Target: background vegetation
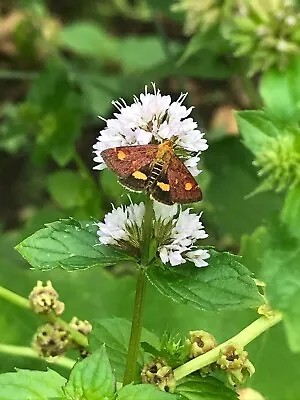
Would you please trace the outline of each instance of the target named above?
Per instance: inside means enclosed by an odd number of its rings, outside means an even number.
[[[279,11],[298,20],[297,2],[289,7],[288,2],[271,0],[257,10],[255,1],[246,16],[238,12],[233,1],[188,1],[156,0],[10,1],[2,0],[0,7],[0,284],[26,297],[38,279],[51,279],[61,298],[67,305],[65,316],[91,320],[114,316],[131,319],[134,294],[134,271],[120,265],[108,270],[92,269],[83,273],[67,273],[61,270],[47,272],[29,271],[28,265],[14,249],[15,245],[46,223],[65,217],[101,219],[111,206],[130,203],[125,190],[117,184],[113,173],[93,171],[92,146],[104,124],[97,116],[109,118],[115,110],[110,101],[122,97],[128,102],[154,81],[164,94],[170,93],[175,100],[181,92],[189,91],[187,102],[194,106],[193,117],[207,134],[210,149],[202,155],[203,172],[198,178],[205,197],[197,209],[204,211],[204,223],[209,236],[207,243],[222,251],[244,254],[244,263],[258,278],[276,282],[276,290],[270,294],[276,307],[290,308],[290,326],[278,325],[251,343],[248,350],[257,373],[246,383],[271,400],[300,399],[299,339],[298,289],[291,292],[283,289],[290,279],[300,283],[298,251],[300,206],[298,185],[299,143],[267,144],[277,157],[275,161],[259,151],[267,142],[262,139],[274,129],[298,135],[300,63],[298,52],[299,35],[294,23],[287,24],[286,32],[273,16]],[[157,334],[167,330],[186,334],[188,330],[205,329],[214,334],[219,342],[231,337],[255,318],[255,311],[231,312],[202,312],[188,306],[175,304],[149,287],[143,326]],[[40,319],[0,298],[0,343],[29,346]],[[45,362],[0,354],[0,372],[6,372],[18,368],[45,369]],[[233,111],[267,109],[268,114],[241,112],[237,118],[243,137],[242,141]],[[277,259],[286,261],[291,274],[285,276]],[[258,170],[269,174],[266,180],[258,176]],[[278,164],[287,166],[272,175]],[[52,366],[66,376],[64,368]],[[284,329],[288,330],[290,351]],[[267,46],[256,38],[263,36]],[[269,267],[261,274],[264,262]],[[261,30],[264,25],[270,30],[266,33]],[[273,249],[273,258],[265,255]],[[276,226],[267,233],[266,226]],[[276,224],[280,213],[281,225]]]

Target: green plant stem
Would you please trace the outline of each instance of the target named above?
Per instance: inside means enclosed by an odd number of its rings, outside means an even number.
[[[5,288],[1,286],[0,287],[0,296],[11,303],[12,303],[18,306],[27,309],[31,309],[29,300]]]
[[[153,207],[153,201],[148,197],[146,197],[145,204],[145,214],[143,223],[142,230],[143,243],[141,251],[141,261],[143,266],[147,266],[149,261],[149,254],[150,244],[153,232],[152,233],[153,227],[153,216],[154,212]]]
[[[258,319],[252,323],[235,336],[221,344],[212,350],[191,360],[179,367],[174,370],[174,374],[176,381],[177,381],[194,372],[200,369],[217,361],[219,354],[221,349],[225,347],[231,342],[232,342],[243,347],[247,345],[261,334],[282,320],[282,313],[278,312],[274,312],[272,316],[268,317],[263,316]]]
[[[47,361],[47,360],[41,357],[39,357],[38,353],[31,348],[29,347],[18,346],[2,344],[0,342],[0,353],[3,353],[8,354],[14,356],[26,357],[38,359],[45,361]],[[75,361],[69,358],[65,357],[58,357],[52,359],[50,364],[54,364],[59,365],[68,369],[72,369],[75,363]]]
[[[137,361],[140,344],[140,340],[142,327],[142,314],[143,304],[146,286],[147,280],[146,276],[143,270],[139,270],[137,280],[136,292],[134,308],[134,313],[132,323],[131,332],[126,363],[125,372],[123,382],[123,386],[135,381],[136,377]]]
[[[55,315],[51,313],[47,314],[40,314],[45,317],[48,321],[57,323],[69,332],[73,341],[74,341],[81,346],[86,347],[88,346],[88,341],[87,337],[71,327],[68,323]],[[17,294],[1,286],[0,287],[0,296],[6,300],[20,307],[27,309],[32,309],[30,303],[28,299]]]
[[[124,377],[123,382],[124,386],[135,381],[136,377],[137,361],[140,344],[140,340],[142,328],[142,312],[145,295],[147,280],[144,270],[147,266],[149,262],[149,252],[153,226],[152,222],[153,218],[153,203],[150,198],[146,198],[145,205],[145,214],[142,228],[143,242],[143,246],[141,250],[142,254],[141,255],[142,267],[138,270],[134,311],[127,357]]]

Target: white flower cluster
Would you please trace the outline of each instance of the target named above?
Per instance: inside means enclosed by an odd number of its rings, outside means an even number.
[[[170,207],[154,201],[154,211],[155,217],[154,222],[154,233],[163,229],[165,233],[163,238],[159,237],[158,250],[158,254],[161,260],[165,264],[169,262],[173,267],[184,263],[188,260],[194,263],[196,267],[202,267],[208,265],[206,261],[210,256],[207,250],[198,249],[194,250],[196,241],[208,237],[200,220],[201,216],[190,212],[189,208],[183,211],[176,205]],[[99,240],[102,244],[122,247],[126,247],[126,243],[136,243],[138,247],[142,241],[142,223],[145,212],[145,208],[144,203],[130,205],[126,207],[121,206],[106,215],[103,223],[98,223],[98,232]],[[133,232],[137,233],[133,239],[131,236]],[[168,225],[169,229],[165,229]]]
[[[123,146],[138,145],[143,145],[151,143],[160,143],[166,139],[175,138],[175,147],[185,150],[191,156],[184,162],[194,177],[201,172],[197,166],[200,159],[199,154],[208,148],[207,141],[203,138],[204,134],[197,128],[197,124],[189,115],[194,107],[187,108],[182,104],[188,94],[181,94],[177,101],[172,102],[170,95],[162,95],[153,83],[153,94],[147,92],[147,85],[145,88],[145,93],[142,93],[139,98],[134,97],[134,103],[128,106],[123,99],[118,102],[113,102],[118,111],[114,114],[114,118],[106,120],[106,127],[101,131],[96,144],[93,146],[95,155],[94,161],[98,164],[93,168],[103,170],[106,166],[101,156],[101,152],[108,148]]]

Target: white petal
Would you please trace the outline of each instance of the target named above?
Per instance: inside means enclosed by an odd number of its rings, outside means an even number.
[[[156,201],[154,201],[153,204],[154,211],[156,220],[160,219],[167,222],[171,220],[177,213],[178,209],[178,205],[176,204],[169,206]]]
[[[169,259],[168,254],[167,248],[165,247],[164,247],[159,250],[159,254],[161,261],[165,264],[167,263]]]
[[[173,252],[170,252],[169,255],[169,260],[171,265],[174,266],[182,264],[186,262],[186,260],[182,257],[181,252],[177,251]]]
[[[138,204],[133,204],[127,207],[122,206],[112,210],[111,212],[106,214],[104,218],[104,222],[100,222],[97,224],[98,228],[97,234],[101,243],[106,244],[117,245],[121,241],[129,241],[129,236],[128,227],[135,224],[137,227],[141,227],[144,215],[145,210],[144,203]]]
[[[205,261],[203,261],[207,259],[211,256],[210,255],[208,251],[209,250],[205,250],[199,249],[198,250],[187,252],[185,255],[186,258],[194,263],[196,267],[203,267],[208,265],[209,264]]]

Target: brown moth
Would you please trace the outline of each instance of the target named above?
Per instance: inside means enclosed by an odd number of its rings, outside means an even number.
[[[100,153],[107,166],[115,172],[120,178],[119,180],[121,184],[135,191],[145,191],[151,194],[154,199],[162,203],[169,205],[176,203],[188,203],[200,201],[202,198],[202,192],[196,181],[182,161],[176,156],[173,147],[173,142],[169,139],[160,144],[153,144],[130,146],[126,146],[106,149]]]

